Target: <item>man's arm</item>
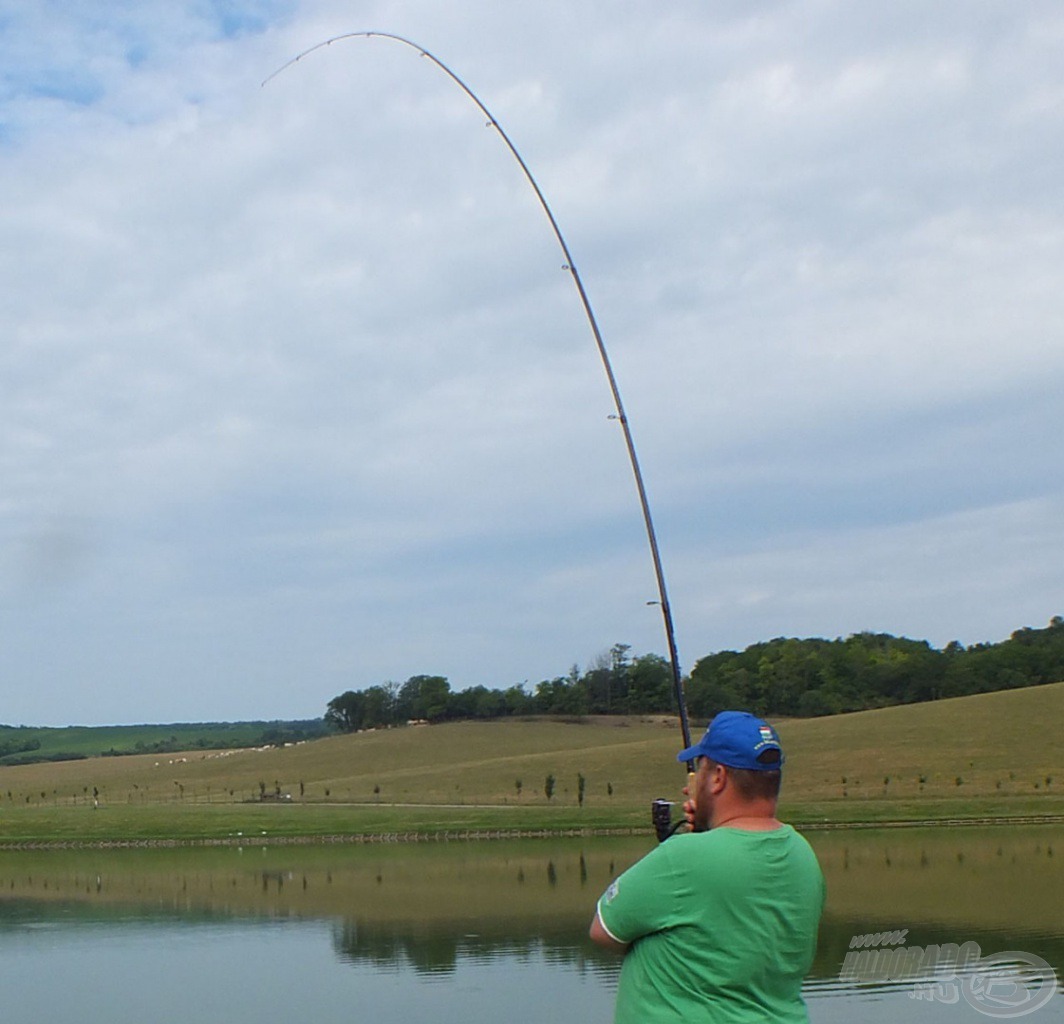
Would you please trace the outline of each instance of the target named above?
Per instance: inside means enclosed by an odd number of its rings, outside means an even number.
[[[597,909],[589,931],[590,938],[598,945],[606,949],[623,954],[628,950],[630,944],[619,941],[608,932],[603,924],[599,915]]]

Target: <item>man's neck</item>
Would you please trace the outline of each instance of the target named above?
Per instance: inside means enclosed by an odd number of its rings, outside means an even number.
[[[712,828],[728,827],[746,831],[772,831],[781,827],[783,823],[774,817],[754,816],[737,816],[710,823]]]
[[[776,818],[776,806],[774,801],[751,803],[744,801],[729,807],[715,807],[710,823],[710,828],[727,827],[750,831],[768,831],[780,828],[782,823]]]

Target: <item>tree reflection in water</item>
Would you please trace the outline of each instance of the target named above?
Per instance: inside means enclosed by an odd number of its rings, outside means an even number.
[[[74,920],[80,914],[98,919],[135,912],[140,920],[313,919],[332,921],[333,949],[340,963],[429,977],[453,975],[463,963],[546,961],[608,980],[616,975],[618,961],[589,944],[586,933],[596,899],[612,878],[651,847],[651,838],[635,837],[367,846],[0,852],[0,930],[21,927],[28,917]],[[827,875],[829,898],[812,977],[829,988],[836,984],[855,935],[908,928],[908,942],[918,944],[977,942],[984,954],[1023,949],[1059,967],[1064,964],[1064,927],[1060,914],[1059,852],[1064,850],[1064,831],[1058,825],[987,829],[915,829],[810,834]]]

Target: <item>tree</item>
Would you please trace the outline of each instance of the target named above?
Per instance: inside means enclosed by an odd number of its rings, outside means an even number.
[[[628,670],[628,709],[630,713],[639,714],[664,711],[674,707],[671,666],[665,658],[655,654],[646,654],[634,660]]]
[[[363,693],[349,690],[329,701],[326,712],[324,717],[327,723],[343,732],[353,732],[361,728],[364,712],[365,699]]]
[[[839,702],[826,687],[819,687],[808,691],[801,695],[798,704],[798,715],[802,717],[816,717],[835,714],[839,712],[840,706]]]
[[[397,711],[401,720],[412,720],[425,719],[431,721],[440,721],[447,717],[450,694],[450,686],[448,680],[441,676],[417,675],[409,678],[399,689],[397,700]]]
[[[492,718],[503,717],[506,711],[505,695],[499,690],[489,689],[485,687],[474,688],[475,697],[473,713],[478,718]]]
[[[544,680],[537,684],[535,698],[537,709],[546,714],[584,715],[588,713],[589,705],[587,689],[582,679],[574,683],[562,676],[549,680]]]
[[[545,796],[549,802],[552,798],[555,787],[555,776],[552,774],[548,774],[545,779],[544,790]]]
[[[708,718],[723,709],[742,709],[749,704],[746,696],[747,682],[747,670],[739,665],[732,666],[727,659],[740,657],[733,652],[725,652],[699,660],[695,665],[686,684],[686,697],[689,713],[700,718]]]
[[[629,657],[630,645],[618,643],[612,646],[609,651],[597,656],[583,677],[583,682],[588,694],[590,712],[607,714],[616,713],[623,713],[628,710],[629,673]]]
[[[532,709],[533,699],[521,684],[517,684],[506,689],[503,693],[504,712],[508,715],[519,715],[528,713]]]
[[[395,684],[386,684],[369,687],[364,693],[362,728],[377,728],[395,723]]]
[[[428,676],[423,678],[421,686],[421,698],[424,711],[423,717],[433,722],[445,719],[448,713],[448,703],[450,695],[450,686],[448,680],[441,676]]]

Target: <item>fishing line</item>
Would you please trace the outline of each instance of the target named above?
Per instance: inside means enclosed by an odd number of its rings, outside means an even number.
[[[615,418],[621,426],[635,483],[653,564],[659,598],[657,602],[661,610],[668,651],[673,687],[685,749],[691,747],[690,730],[670,606],[657,538],[631,429],[611,363],[595,316],[581,277],[553,212],[532,173],[509,136],[478,96],[454,71],[434,55],[408,38],[387,32],[363,31],[337,35],[309,47],[278,68],[262,82],[262,87],[307,56],[336,42],[357,38],[390,40],[410,48],[429,60],[448,76],[472,101],[487,119],[486,126],[494,129],[510,151],[536,195],[565,258],[563,268],[571,275],[594,339],[609,385],[616,413]],[[694,772],[694,764],[689,762],[687,766],[689,775]]]

